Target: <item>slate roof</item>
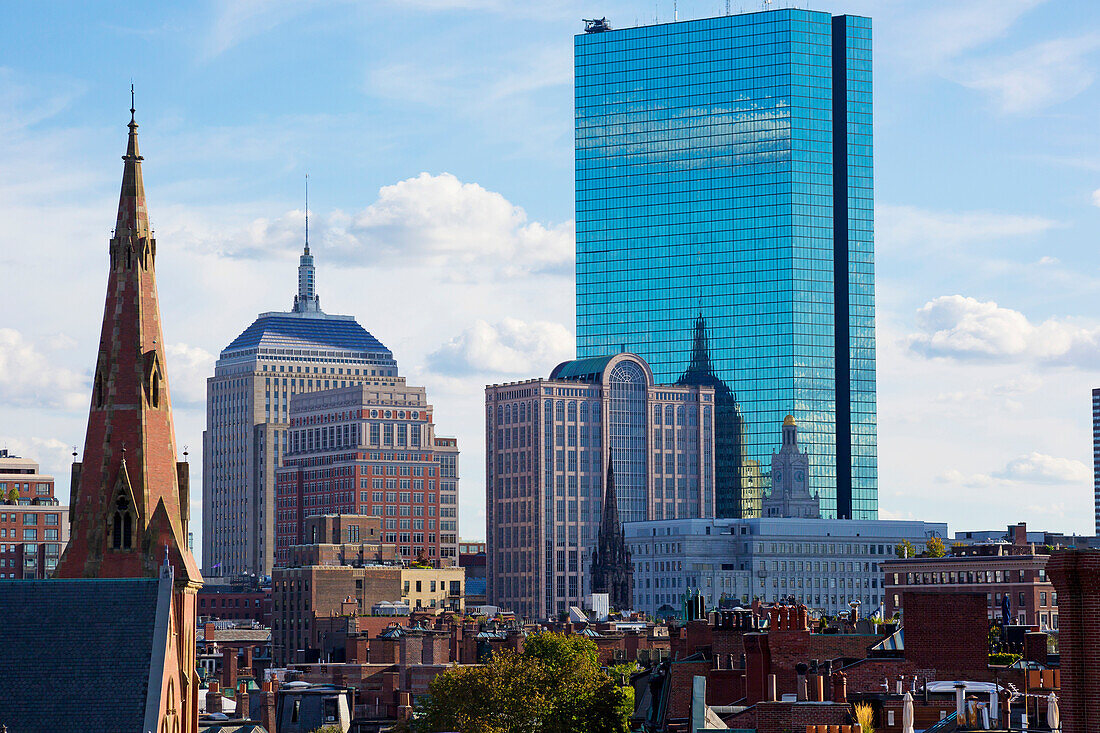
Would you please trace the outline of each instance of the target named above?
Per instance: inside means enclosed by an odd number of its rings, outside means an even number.
[[[0,582],[0,666],[0,723],[14,733],[71,730],[94,732],[140,731],[144,728],[147,692],[154,644],[166,645],[166,639],[154,640],[159,581],[155,579],[77,580],[4,580]]]
[[[261,346],[279,348],[339,349],[374,353],[381,360],[392,360],[391,352],[355,320],[349,317],[336,317],[323,315],[307,316],[278,313],[266,313],[261,315],[225,349],[223,353]]]

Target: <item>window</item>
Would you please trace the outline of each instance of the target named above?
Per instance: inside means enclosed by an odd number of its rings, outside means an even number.
[[[23,531],[23,541],[37,541],[37,530],[30,528],[25,528]]]

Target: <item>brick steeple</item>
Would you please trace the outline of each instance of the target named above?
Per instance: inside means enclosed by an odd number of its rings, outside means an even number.
[[[625,543],[625,534],[618,515],[617,500],[612,463],[609,459],[608,465],[603,509],[597,539],[597,546],[593,553],[591,569],[591,589],[593,593],[608,593],[610,605],[614,608],[621,610],[631,609],[633,605],[632,592],[632,564],[631,555]]]
[[[189,488],[187,464],[177,461],[155,274],[156,243],[149,226],[133,105],[115,230],[109,246],[109,270],[105,307],[82,463],[73,464],[71,538],[54,576],[62,578],[94,578],[157,577],[166,556],[173,569],[176,587],[196,589],[202,580],[187,543]]]

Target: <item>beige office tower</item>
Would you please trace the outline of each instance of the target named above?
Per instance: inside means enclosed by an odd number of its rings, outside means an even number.
[[[290,395],[361,384],[376,386],[404,385],[392,353],[350,316],[325,314],[320,308],[316,289],[314,263],[307,243],[298,268],[298,292],[290,312],[264,312],[221,353],[207,387],[207,426],[203,438],[203,576],[271,575],[275,550],[275,470],[287,448]]]
[[[515,611],[519,616],[540,619],[558,616],[591,592],[589,572],[603,505],[607,465],[613,463],[615,500],[620,520],[625,523],[657,519],[714,517],[715,464],[714,447],[715,389],[709,386],[655,384],[648,364],[635,354],[621,353],[610,356],[565,362],[554,369],[549,378],[486,387],[486,428],[487,596],[490,603]]]

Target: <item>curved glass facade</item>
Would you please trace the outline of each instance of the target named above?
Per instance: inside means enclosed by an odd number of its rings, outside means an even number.
[[[623,361],[615,366],[609,377],[609,433],[610,453],[614,468],[620,520],[624,522],[648,520],[647,463],[646,436],[647,429],[646,414],[647,382],[645,373],[637,363],[632,361]]]
[[[760,486],[768,481],[758,473],[778,447],[784,415],[794,414],[811,461],[811,489],[820,495],[825,516],[877,517],[877,487],[873,251],[870,20],[788,8],[780,10],[578,35],[575,42],[576,84],[577,324],[579,359],[627,349],[647,359],[658,382],[676,380],[690,364],[694,319],[705,317],[714,372],[728,388],[741,423],[726,431],[737,439],[727,450],[740,464],[739,477],[717,476],[719,516],[752,516],[758,511]]]

